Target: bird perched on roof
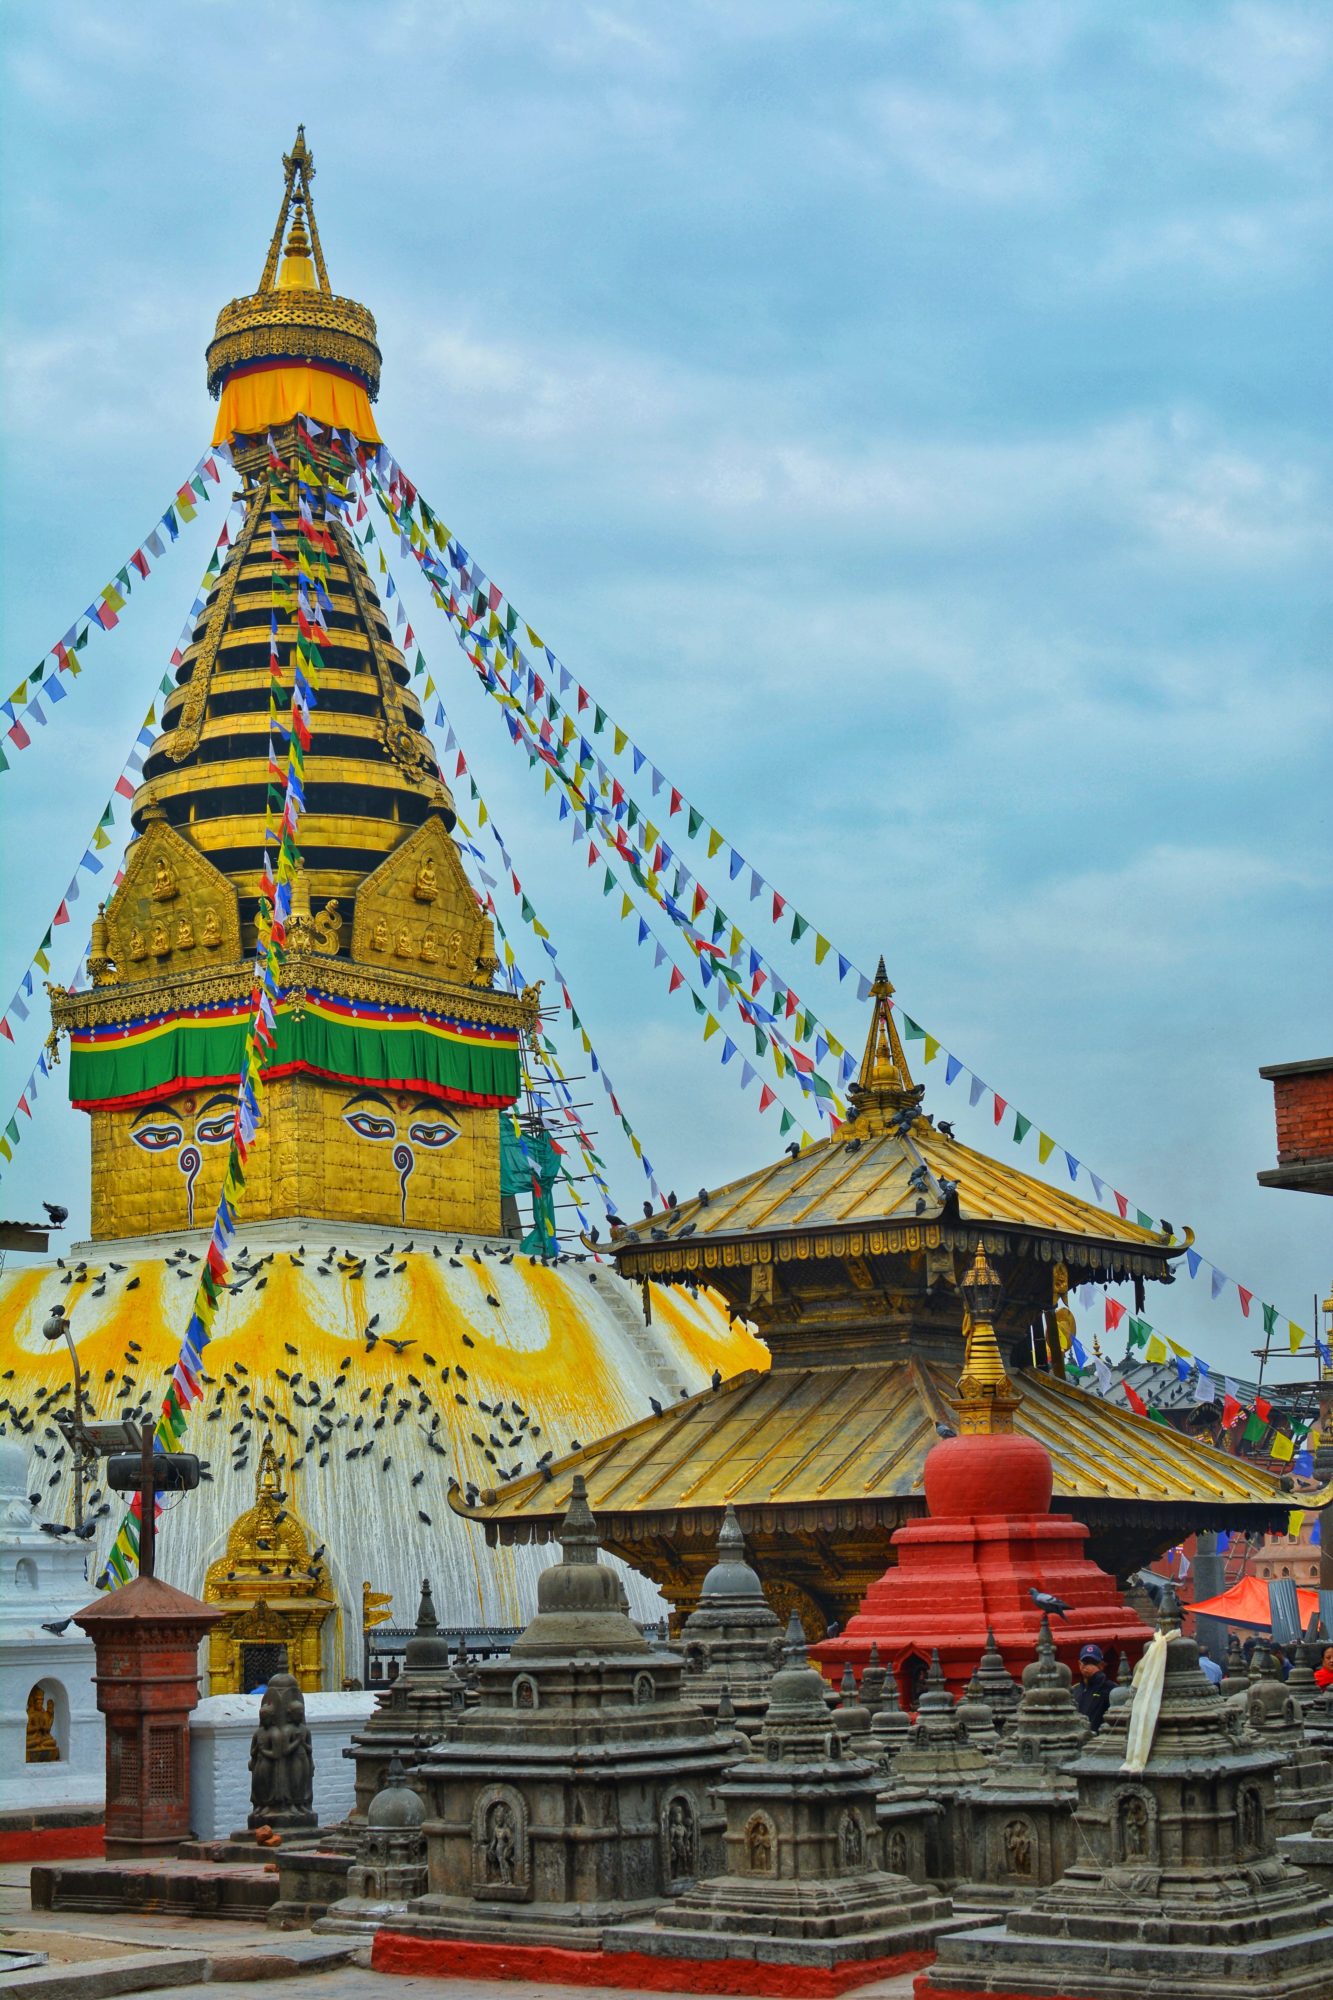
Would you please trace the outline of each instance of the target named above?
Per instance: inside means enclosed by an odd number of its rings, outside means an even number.
[[[794,1141],[789,1143],[784,1150],[793,1160],[799,1156],[801,1149],[800,1141]]]
[[[64,1205],[54,1204],[43,1201],[42,1206],[46,1213],[52,1227],[59,1228],[68,1220],[69,1211]]]
[[[655,1415],[660,1416],[663,1412],[663,1407],[657,1398],[650,1396],[649,1400],[651,1409]]]
[[[645,1199],[642,1204],[643,1215],[647,1218],[651,1218],[654,1213],[654,1208],[651,1201]]]
[[[710,1385],[714,1392],[720,1390],[723,1379],[720,1370],[715,1368],[712,1374]]]
[[[937,1128],[940,1133],[950,1139],[955,1138],[955,1129],[953,1124],[949,1121],[941,1119],[937,1121]]]
[[[954,1428],[942,1420],[936,1420],[934,1428],[941,1439],[953,1438],[958,1435]]]
[[[711,1198],[707,1189],[702,1186],[698,1191],[697,1199],[698,1205],[702,1208],[709,1207]]]
[[[1056,1616],[1064,1620],[1071,1606],[1053,1594],[1030,1587],[1028,1593],[1030,1598],[1040,1611]]]

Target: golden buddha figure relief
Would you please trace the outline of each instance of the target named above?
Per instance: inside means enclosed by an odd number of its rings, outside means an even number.
[[[371,939],[371,949],[378,951],[387,951],[389,947],[389,932],[387,920],[383,917],[375,919]]]
[[[201,942],[205,948],[214,949],[222,944],[221,930],[214,910],[210,907],[204,910],[201,928]]]
[[[177,950],[189,950],[195,947],[195,939],[192,923],[188,914],[182,914],[177,923],[175,945]]]
[[[175,872],[164,857],[159,856],[156,862],[150,892],[153,901],[167,901],[175,898],[178,892]]]
[[[165,926],[159,922],[153,926],[151,937],[151,952],[156,957],[164,957],[170,954],[171,947]]]
[[[417,902],[432,903],[437,899],[438,893],[437,872],[433,861],[428,854],[422,861],[417,871],[412,893]]]
[[[147,949],[142,932],[137,926],[132,926],[129,933],[128,956],[133,961],[142,960],[146,955]]]
[[[54,1697],[46,1697],[40,1684],[32,1686],[27,1700],[26,1717],[25,1761],[29,1763],[55,1762],[60,1760],[60,1751],[54,1735],[55,1709]]]
[[[395,956],[408,959],[415,958],[417,954],[406,926],[399,926],[395,946]]]

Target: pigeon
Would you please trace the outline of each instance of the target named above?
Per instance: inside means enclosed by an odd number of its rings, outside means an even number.
[[[946,1120],[941,1119],[938,1122],[937,1130],[945,1137],[951,1139],[955,1138],[955,1129],[952,1123]]]
[[[793,1141],[789,1143],[787,1147],[783,1150],[794,1160],[799,1156],[801,1149],[800,1142]]]
[[[1050,1615],[1057,1616],[1063,1620],[1071,1606],[1053,1594],[1030,1587],[1027,1594],[1038,1609]]]
[[[59,1622],[42,1622],[42,1628],[57,1637],[62,1636],[65,1631],[72,1621],[69,1616]]]
[[[723,1379],[720,1370],[715,1368],[711,1377],[711,1388],[715,1392],[721,1389]]]
[[[43,1201],[42,1205],[53,1228],[59,1228],[68,1220],[69,1212],[67,1207]]]
[[[656,1397],[649,1397],[650,1405],[654,1415],[660,1416],[663,1412],[662,1406]]]
[[[705,1208],[709,1206],[711,1198],[707,1189],[702,1186],[698,1191],[697,1200],[699,1208]]]
[[[953,1427],[941,1420],[935,1420],[935,1430],[940,1438],[947,1439],[957,1436],[957,1432]]]

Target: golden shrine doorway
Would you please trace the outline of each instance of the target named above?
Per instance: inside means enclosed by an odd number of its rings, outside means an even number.
[[[209,1565],[202,1594],[205,1602],[226,1606],[227,1614],[209,1633],[208,1680],[210,1694],[251,1692],[280,1671],[291,1672],[304,1692],[317,1692],[323,1684],[324,1627],[332,1614],[336,1641],[337,1609],[322,1560],[312,1559],[309,1535],[282,1490],[281,1471],[271,1438],[265,1440],[258,1465],[255,1504],[235,1520],[227,1535],[225,1553]]]

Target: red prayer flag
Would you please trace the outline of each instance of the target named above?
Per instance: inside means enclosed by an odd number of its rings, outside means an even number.
[[[1248,1318],[1253,1296],[1251,1292],[1238,1285],[1237,1288],[1243,1315]]]
[[[670,794],[670,801],[669,816],[678,813],[682,807],[682,794],[673,787]]]
[[[63,899],[53,919],[53,926],[64,924],[70,922],[69,911],[66,903]]]
[[[1256,1395],[1254,1403],[1254,1413],[1266,1424],[1270,1418],[1272,1406],[1270,1402],[1262,1396]]]
[[[1242,1414],[1242,1406],[1236,1398],[1227,1393],[1224,1397],[1222,1412],[1222,1424],[1224,1429],[1230,1429],[1239,1419]]]
[[[30,746],[31,738],[21,722],[17,718],[7,733],[19,749],[25,749]]]
[[[669,993],[673,993],[684,983],[682,974],[679,968],[673,966],[669,984]]]
[[[7,1017],[0,1017],[0,1033],[8,1040],[12,1043],[14,1038],[8,1022]]]
[[[1105,1300],[1105,1319],[1106,1331],[1111,1332],[1118,1328],[1126,1313],[1126,1308],[1124,1304],[1109,1297]]]
[[[998,1095],[994,1093],[993,1119],[996,1126],[1000,1124],[1007,1106],[1007,1101]]]
[[[1122,1378],[1122,1383],[1129,1406],[1138,1415],[1147,1417],[1148,1413],[1146,1405],[1131,1384]]]
[[[762,1088],[759,1103],[759,1108],[762,1113],[775,1101],[775,1094],[769,1086],[765,1084]]]
[[[147,578],[150,572],[148,563],[142,549],[137,549],[130,559],[134,566],[142,577]]]
[[[785,899],[775,892],[772,901],[772,922],[777,923],[785,908]]]
[[[1113,1191],[1115,1200],[1122,1220],[1127,1217],[1128,1200],[1123,1194]]]

